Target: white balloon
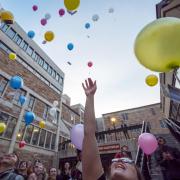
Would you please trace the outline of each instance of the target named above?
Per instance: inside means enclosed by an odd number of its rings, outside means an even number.
[[[45,14],[45,19],[48,20],[51,18],[51,15],[48,13]]]
[[[57,107],[58,105],[58,101],[54,101],[53,104],[54,107]]]
[[[96,14],[92,16],[92,20],[94,21],[98,21],[99,19],[99,15]]]
[[[56,114],[56,108],[54,107],[49,110],[49,114],[54,117]]]

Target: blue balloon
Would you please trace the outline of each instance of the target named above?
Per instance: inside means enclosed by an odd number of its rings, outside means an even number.
[[[86,23],[85,26],[86,29],[89,29],[90,27],[90,23]]]
[[[34,39],[35,33],[35,32],[31,30],[32,31],[30,31],[27,33],[28,37],[32,39],[33,37]]]
[[[35,118],[35,114],[32,112],[26,112],[24,117],[26,125],[26,126],[30,124]]]
[[[18,89],[22,88],[24,83],[23,84],[23,79],[19,76],[13,76],[10,80],[10,87],[14,89]]]
[[[69,51],[73,50],[74,46],[72,43],[69,43],[67,46],[68,50],[71,50]]]
[[[26,99],[26,97],[22,95],[19,97],[19,101],[21,104],[22,105],[25,103]]]

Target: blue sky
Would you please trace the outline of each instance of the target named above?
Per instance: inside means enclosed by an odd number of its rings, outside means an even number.
[[[63,71],[65,75],[64,93],[71,97],[71,104],[80,103],[84,105],[85,101],[85,97],[81,85],[82,81],[90,76],[97,81],[98,88],[95,99],[96,116],[99,117],[101,114],[156,103],[160,101],[160,94],[159,85],[155,87],[148,87],[145,83],[145,77],[153,72],[150,71],[139,64],[135,57],[133,49],[135,37],[144,26],[156,18],[156,12],[155,5],[161,0],[133,0],[129,1],[125,0],[82,0],[77,13],[72,16],[66,13],[64,17],[59,18],[58,11],[60,8],[64,8],[63,0],[30,0],[26,1],[20,0],[0,0],[1,5],[5,8],[13,12],[16,21],[23,27],[25,31],[33,30],[37,33],[34,39],[39,45],[53,60]],[[44,31],[51,30],[55,33],[55,40],[45,45],[42,44]],[[52,17],[47,24],[44,28],[40,24],[40,20],[46,13],[50,13]],[[75,47],[73,51],[68,51],[66,47],[69,42],[73,43]],[[92,16],[97,13],[100,18],[97,22],[92,22]],[[91,28],[87,30],[83,27],[87,21],[91,24]],[[38,5],[39,8],[37,12],[32,11],[32,5]],[[87,67],[87,61],[92,61],[94,64],[92,68]],[[109,8],[114,8],[114,13],[108,13]],[[71,62],[71,66],[67,64],[67,60]]]

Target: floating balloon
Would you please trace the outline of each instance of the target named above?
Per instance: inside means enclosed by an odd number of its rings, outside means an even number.
[[[19,144],[19,148],[23,148],[26,144],[26,142],[24,141],[20,141]]]
[[[3,133],[4,132],[6,128],[6,124],[4,123],[0,123],[0,133]]]
[[[72,65],[72,63],[68,61],[67,63],[70,65]]]
[[[41,19],[41,21],[40,21],[42,26],[45,26],[47,24],[47,20],[45,19]]]
[[[32,121],[36,118],[34,113],[32,112],[26,112],[24,117],[26,125],[26,126],[30,124],[31,122],[32,124]]]
[[[54,106],[53,109],[52,107],[49,111],[49,114],[53,117],[57,116],[56,115],[57,110],[56,109]]]
[[[85,26],[86,29],[89,29],[90,27],[90,23],[86,23]]]
[[[84,137],[84,126],[82,124],[78,124],[74,126],[73,126],[70,132],[70,138],[73,145],[74,143],[74,145],[77,149],[82,150],[82,146]]]
[[[21,106],[25,103],[26,99],[26,97],[22,95],[19,97],[19,101],[21,104]]]
[[[5,10],[1,12],[0,13],[0,17],[1,21],[7,24],[13,24],[14,22],[14,18],[13,14],[9,11],[5,11]]]
[[[23,87],[23,79],[19,76],[13,76],[10,80],[10,87],[14,89],[19,89]]]
[[[60,9],[59,12],[59,14],[61,17],[65,15],[65,10],[64,9]]]
[[[57,102],[59,101],[54,101],[53,104],[54,107],[57,107],[59,103]]]
[[[69,43],[67,46],[68,50],[71,50],[69,51],[73,50],[74,46],[72,43]]]
[[[96,14],[92,16],[92,20],[94,21],[98,21],[99,20],[99,16]]]
[[[109,13],[113,13],[114,11],[114,9],[113,8],[109,8]]]
[[[49,42],[53,40],[55,36],[53,32],[51,31],[47,31],[44,35],[45,40]]]
[[[43,39],[42,44],[46,44],[47,42],[48,41],[44,40]]]
[[[93,62],[90,61],[87,63],[88,67],[92,67],[93,66]]]
[[[66,8],[68,11],[72,11],[76,10],[79,6],[80,4],[80,0],[64,0],[64,4]]]
[[[156,138],[153,134],[147,133],[143,133],[139,136],[138,141],[138,143],[140,147],[146,155],[150,155],[151,154],[157,149],[158,145]]]
[[[9,55],[9,59],[12,60],[16,60],[16,54],[11,52]]]
[[[153,86],[157,85],[158,81],[158,77],[155,75],[149,75],[145,78],[147,79],[145,80],[147,85],[152,86]]]
[[[39,127],[43,129],[44,127],[45,129],[45,121],[41,120],[39,123]]]
[[[48,13],[45,14],[45,19],[48,20],[51,18],[51,15]]]
[[[179,18],[169,17],[164,17],[166,18],[161,18],[154,21],[149,24],[143,28],[136,38],[134,48],[135,54],[140,63],[147,68],[153,71],[162,72],[167,72],[175,68],[176,68],[180,67],[180,41],[176,38],[180,36],[180,20]]]
[[[35,32],[31,30],[32,31],[30,31],[27,33],[28,37],[32,39],[33,37],[34,39],[35,33]]]
[[[37,5],[33,5],[32,9],[34,10],[32,11],[37,11],[38,10],[38,6]]]

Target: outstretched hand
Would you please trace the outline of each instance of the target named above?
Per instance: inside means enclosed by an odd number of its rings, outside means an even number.
[[[88,80],[85,80],[85,86],[83,82],[82,84],[83,88],[85,92],[86,96],[93,95],[95,94],[97,88],[96,83],[96,81],[93,82],[91,78],[88,78]]]

